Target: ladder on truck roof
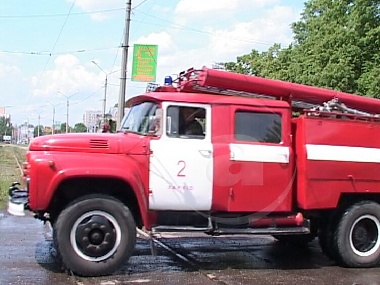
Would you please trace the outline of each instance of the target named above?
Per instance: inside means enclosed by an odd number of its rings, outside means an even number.
[[[364,116],[369,116],[378,118],[380,113],[380,100],[333,90],[265,78],[212,69],[204,67],[201,69],[189,69],[185,72],[181,72],[177,80],[177,90],[184,92],[201,92],[213,94],[230,95],[277,99],[288,101],[296,109],[310,109],[314,111],[329,112],[334,111]]]

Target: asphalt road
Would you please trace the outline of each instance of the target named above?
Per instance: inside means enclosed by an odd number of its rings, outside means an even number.
[[[152,255],[149,240],[139,237],[134,254],[121,270],[110,276],[94,278],[83,278],[63,271],[54,256],[55,251],[52,245],[50,227],[29,216],[23,217],[13,217],[2,211],[0,215],[0,242],[1,246],[0,271],[0,284],[52,284],[56,285],[65,284],[85,285],[90,284],[112,285],[117,284],[156,284],[160,285],[181,284],[216,284],[220,285],[241,284],[355,284],[380,285],[380,267],[368,269],[350,269],[338,267],[322,254],[316,241],[306,248],[299,248],[279,243],[269,236],[257,237],[215,237],[211,238],[203,235],[184,235],[180,236],[167,234],[157,238],[165,248],[156,246],[156,256]]]

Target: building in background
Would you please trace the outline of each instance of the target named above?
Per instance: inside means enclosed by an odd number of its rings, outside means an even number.
[[[0,117],[2,117],[6,120],[4,121],[10,124],[11,117],[9,113],[6,113],[6,107],[1,107],[0,105]]]
[[[18,132],[17,137],[18,138],[17,143],[22,144],[29,144],[30,140],[34,138],[34,126],[29,124],[26,121],[25,123],[21,125],[17,128]]]
[[[85,114],[83,116],[83,122],[84,124],[87,128],[87,132],[98,132],[102,129],[103,115],[102,111],[98,110],[86,110]],[[115,124],[117,119],[118,113],[118,107],[111,107],[105,115],[106,122],[109,122],[111,119]],[[127,114],[129,110],[129,108],[125,108],[125,114]]]
[[[107,119],[111,119],[111,120],[115,121],[117,120],[118,108],[119,107],[111,107],[108,113],[109,114],[106,114]]]
[[[101,127],[100,125],[102,117],[102,111],[100,110],[86,110],[85,114],[83,116],[83,122],[84,124],[87,128],[87,132],[97,132],[100,128]]]

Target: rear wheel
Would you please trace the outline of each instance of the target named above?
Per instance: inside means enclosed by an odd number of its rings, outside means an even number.
[[[342,265],[349,267],[371,267],[377,265],[380,261],[380,204],[370,201],[364,201],[353,205],[346,210],[341,217],[336,227],[333,241],[333,245],[336,249],[338,260]]]
[[[336,248],[335,250],[333,241],[334,237],[334,232],[337,225],[337,221],[339,216],[342,214],[340,209],[337,209],[337,210],[333,212],[329,212],[328,214],[322,216],[319,223],[318,236],[318,241],[322,251],[329,259],[336,261],[337,259]]]
[[[336,260],[337,254],[336,255],[336,250],[334,249],[333,238],[333,230],[330,224],[327,226],[321,227],[320,232],[319,230],[318,236],[319,244],[323,253],[329,258],[333,260]]]
[[[65,267],[79,275],[86,276],[97,276],[110,274],[122,266],[132,254],[135,245],[136,235],[135,222],[128,208],[119,201],[110,197],[96,195],[98,196],[88,196],[74,202],[59,215],[54,228],[54,240],[62,261]]]

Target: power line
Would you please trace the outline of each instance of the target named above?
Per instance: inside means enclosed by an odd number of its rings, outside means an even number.
[[[150,23],[144,20],[143,21],[139,21],[131,19],[131,21],[138,23],[156,26],[160,26],[166,28],[178,30],[184,30],[191,31],[196,33],[208,35],[215,36],[214,33],[180,24],[175,23],[147,13],[141,11],[135,8],[140,6],[149,0],[145,0],[138,5],[132,8],[132,10],[142,14],[146,17],[154,18],[163,22],[171,24],[171,26],[164,25],[160,25],[156,23]],[[0,50],[0,53],[17,54],[32,55],[41,56],[49,56],[65,54],[70,53],[82,53],[96,51],[106,50],[117,49],[117,50],[114,62],[115,63],[119,50],[120,46],[116,47],[110,47],[91,49],[84,49],[68,51],[57,52],[55,53],[47,51],[40,51],[36,52],[32,51],[16,51]],[[259,44],[271,46],[274,43],[259,41],[252,39],[229,37],[223,36],[226,38],[242,42]],[[116,9],[101,10],[83,13],[72,13],[69,15],[78,14],[90,14],[97,13],[105,11],[106,12],[110,11],[112,12],[117,10],[118,11],[125,8],[118,8]],[[54,14],[60,16],[65,15],[67,21],[67,14]]]
[[[61,13],[57,14],[45,14],[25,15],[0,15],[0,19],[15,19],[34,18],[42,18],[67,17],[67,13]],[[122,11],[125,9],[123,8],[115,8],[113,9],[109,9],[99,10],[84,12],[77,12],[69,14],[72,16],[86,15],[91,14],[105,13],[109,13]]]
[[[106,50],[117,49],[117,50],[113,64],[113,68],[114,67],[116,60],[118,56],[118,52],[121,46],[115,47],[110,47],[90,49],[85,49],[68,51],[58,52],[54,53],[50,51],[37,51],[39,52],[31,51],[18,51],[0,50],[0,53],[13,54],[33,55],[40,56],[51,56],[64,54],[71,53],[69,54],[77,53],[81,53]],[[65,25],[67,20],[68,14],[66,13],[61,13],[59,14],[49,14],[27,15],[16,15],[0,16],[0,20],[2,18],[17,18],[15,19],[24,18],[38,18],[55,17],[59,17],[66,16]],[[69,12],[71,16],[91,14],[104,13],[108,13],[112,12],[125,10],[125,8],[119,8],[98,10],[86,12],[81,12],[71,13],[73,6],[72,4]],[[145,0],[131,9],[133,10],[140,6],[149,0]],[[124,35],[120,41],[122,42]],[[63,27],[60,32],[61,35]]]
[[[16,54],[33,55],[41,56],[44,55],[51,55],[47,52],[34,52],[18,51],[12,51],[4,50],[0,50],[0,53],[12,54]],[[46,53],[48,54],[43,54]]]
[[[175,23],[171,21],[140,11],[137,9],[134,11],[136,11],[144,15],[161,21],[173,25],[170,27],[166,26],[157,24],[158,23],[149,23],[145,21],[138,21],[134,20],[134,22],[138,22],[156,26],[159,26],[172,29],[181,30],[185,30],[195,32],[201,34],[209,35],[215,37],[215,33],[207,31],[184,25]],[[265,45],[271,46],[273,43],[266,42],[254,40],[255,39],[247,39],[232,37],[223,37],[225,38],[243,42],[260,44]],[[218,37],[220,37],[219,34]]]
[[[73,1],[72,6],[70,8],[69,12],[67,14],[64,22],[59,33],[55,43],[54,43],[51,53],[54,51],[57,44],[60,38],[64,28],[66,25],[68,19],[74,6],[76,2],[76,1],[77,0]]]
[[[80,53],[93,52],[107,50],[117,49],[121,48],[118,46],[114,46],[116,47],[110,47],[98,48],[88,49],[74,50],[64,51],[52,53],[49,51],[40,51],[36,52],[30,51],[16,51],[0,50],[0,53],[15,54],[31,55],[36,56],[52,56],[56,55]]]
[[[78,101],[71,104],[74,105],[75,105],[80,103],[90,98],[96,94],[97,92],[103,88],[103,87],[104,86],[100,87],[95,91],[91,93],[86,97],[81,99],[82,100],[76,100]]]
[[[133,7],[132,6],[132,10],[136,9],[137,8],[149,0],[145,0],[143,1],[139,4]]]
[[[53,53],[56,46],[59,40],[65,26],[72,10],[76,2],[76,0],[74,0],[67,14],[64,22],[62,26],[55,42],[52,48],[48,58],[46,61],[45,65],[42,72],[37,81],[35,86],[34,90],[30,96],[29,95],[28,103],[30,103],[30,101],[34,95],[35,91],[39,85],[41,80],[44,75],[46,71],[47,66],[51,58],[51,54]]]
[[[56,14],[42,14],[22,15],[0,15],[0,19],[17,19],[36,18],[49,18],[62,17],[66,17],[68,13],[58,13]],[[98,10],[94,10],[85,12],[78,12],[72,13],[69,15],[74,16],[87,15],[103,13],[111,13],[123,11],[126,9],[123,7],[119,8],[105,9]],[[149,0],[144,0],[139,4],[133,7],[132,10],[136,9],[137,8]]]

